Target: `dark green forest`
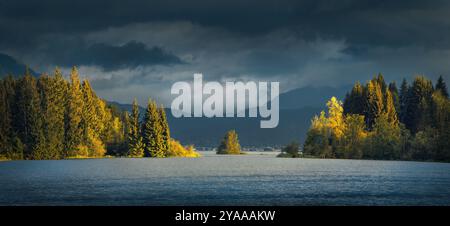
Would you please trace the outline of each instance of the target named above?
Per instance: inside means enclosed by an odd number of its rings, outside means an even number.
[[[333,97],[327,104],[328,112],[323,112],[313,118],[304,145],[304,155],[325,158],[338,158],[399,160],[441,161],[450,161],[450,104],[448,91],[444,80],[441,75],[434,86],[432,81],[423,76],[416,77],[411,85],[404,79],[399,90],[394,82],[387,84],[381,73],[364,85],[356,83],[342,102]]]
[[[44,74],[37,79],[28,72],[24,76],[18,77],[8,76],[0,81],[0,145],[0,157],[6,159],[53,159],[102,157],[106,155],[115,156],[142,157],[196,156],[192,147],[188,151],[176,141],[170,138],[170,132],[163,106],[157,106],[156,102],[149,100],[143,121],[141,119],[137,102],[133,102],[133,109],[131,113],[119,111],[115,106],[109,105],[95,94],[88,80],[80,81],[77,69],[74,67],[70,75],[70,82],[64,79],[60,70],[56,69],[52,76]]]

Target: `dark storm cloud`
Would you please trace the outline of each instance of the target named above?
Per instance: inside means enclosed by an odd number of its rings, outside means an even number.
[[[97,43],[89,45],[82,41],[73,41],[65,40],[61,43],[55,44],[54,42],[44,49],[48,56],[47,59],[50,59],[54,64],[69,67],[75,64],[89,66],[100,66],[106,71],[119,70],[117,69],[129,68],[133,69],[139,66],[166,65],[182,64],[183,63],[181,59],[159,47],[148,48],[145,44],[135,41],[131,41],[123,45],[117,46],[101,43]]]
[[[0,5],[0,27],[2,37],[0,46],[11,45],[32,45],[35,37],[47,33],[74,33],[90,31],[107,28],[113,26],[121,26],[132,23],[156,21],[190,21],[201,25],[221,27],[228,30],[249,35],[254,35],[285,27],[289,27],[303,37],[313,39],[319,36],[325,38],[343,38],[356,45],[384,45],[397,46],[414,44],[435,47],[450,46],[450,37],[449,21],[447,13],[449,9],[449,1],[442,0],[426,1],[419,0],[401,1],[379,0],[345,0],[341,1],[315,0],[264,1],[258,0],[243,1],[239,0],[217,1],[201,0],[189,1],[165,0],[149,1],[145,0],[119,1],[104,0],[90,1],[85,0],[75,1],[46,0],[36,1],[15,1],[1,0]]]
[[[171,83],[181,80],[192,80],[192,73],[203,72],[205,80],[223,81],[227,79],[280,81],[282,89],[316,85],[336,86],[352,83],[356,80],[363,82],[378,72],[383,72],[388,80],[399,80],[404,77],[410,78],[417,74],[425,74],[431,77],[441,74],[450,74],[450,16],[450,1],[446,0],[396,0],[286,0],[274,1],[252,0],[128,0],[85,0],[73,1],[51,0],[0,0],[0,53],[7,54],[39,71],[53,70],[54,66],[63,66],[66,73],[70,72],[70,66],[78,64],[81,74],[90,78],[101,94],[114,100],[127,101],[127,95],[137,96],[144,102],[149,94],[168,100]]]

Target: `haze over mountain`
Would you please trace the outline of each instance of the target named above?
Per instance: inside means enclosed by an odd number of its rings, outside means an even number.
[[[184,143],[199,146],[213,147],[217,145],[227,130],[235,129],[238,133],[241,145],[261,147],[268,146],[281,146],[293,141],[303,142],[310,124],[310,119],[315,115],[325,108],[325,104],[328,99],[327,95],[333,96],[334,93],[339,97],[343,97],[346,91],[345,87],[332,88],[328,87],[305,87],[280,94],[280,110],[279,123],[277,127],[272,129],[261,129],[260,124],[261,118],[204,118],[174,118],[171,113],[171,109],[166,109],[168,119],[171,130],[171,135]],[[110,102],[110,104],[116,105],[119,109],[131,112],[131,104],[122,104],[115,102]],[[144,115],[145,108],[140,107],[141,117]]]

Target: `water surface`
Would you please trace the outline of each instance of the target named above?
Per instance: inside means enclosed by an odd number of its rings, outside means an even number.
[[[252,154],[236,156],[220,156],[204,151],[202,158],[132,159],[123,158],[109,159],[30,161],[16,161],[0,162],[0,205],[450,205],[450,164],[445,163],[404,162],[398,161],[342,160],[301,159],[276,158],[274,154]]]

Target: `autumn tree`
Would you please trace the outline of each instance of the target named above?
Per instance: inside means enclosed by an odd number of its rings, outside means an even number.
[[[217,154],[240,154],[241,152],[241,148],[239,143],[238,136],[235,130],[231,130],[227,132],[217,149]]]

